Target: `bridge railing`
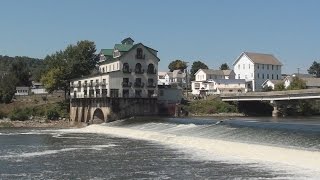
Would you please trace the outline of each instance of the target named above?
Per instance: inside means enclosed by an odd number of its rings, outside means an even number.
[[[320,93],[320,88],[316,88],[318,89],[308,89],[296,90],[278,91],[260,92],[255,92],[239,93],[235,93],[221,94],[220,97],[225,98],[237,96],[245,97],[254,96],[275,96],[292,95],[310,94],[313,94]]]

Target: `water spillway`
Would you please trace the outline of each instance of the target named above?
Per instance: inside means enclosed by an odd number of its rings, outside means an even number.
[[[180,150],[194,159],[220,161],[232,163],[234,162],[248,164],[258,164],[265,168],[276,169],[280,169],[305,176],[307,174],[313,176],[320,177],[320,125],[316,123],[304,124],[297,122],[277,122],[249,120],[241,120],[229,119],[223,120],[191,119],[167,119],[163,121],[139,122],[133,122],[129,120],[124,120],[102,125],[92,125],[80,130],[81,132],[92,133],[101,133],[128,138],[138,139],[160,143]]]
[[[134,118],[105,124],[93,125],[78,129],[0,129],[0,179],[243,179],[320,179],[320,123],[317,118],[287,119],[250,118],[216,119],[200,118],[196,119],[188,118]]]

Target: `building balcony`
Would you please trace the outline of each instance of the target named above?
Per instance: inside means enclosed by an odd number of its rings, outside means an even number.
[[[136,82],[134,84],[135,89],[136,88],[143,88],[144,87],[144,83]]]
[[[127,69],[123,68],[123,73],[128,73],[129,75],[132,71],[132,69]]]
[[[86,88],[88,87],[88,84],[84,83],[86,84],[83,84],[83,87]]]
[[[99,87],[100,85],[100,83],[98,82],[96,82],[92,84],[96,87]]]
[[[100,86],[106,86],[106,82],[100,82]]]
[[[143,74],[144,73],[144,69],[135,69],[135,73],[138,74]]]
[[[145,55],[144,54],[142,55],[143,54],[138,54],[134,57],[136,57],[136,59],[145,59]]]
[[[157,70],[155,69],[148,69],[147,72],[147,74],[157,74]]]
[[[90,87],[91,87],[95,86],[93,82],[91,82],[87,85]]]
[[[127,88],[132,86],[132,83],[130,82],[122,82],[122,87],[127,87]]]

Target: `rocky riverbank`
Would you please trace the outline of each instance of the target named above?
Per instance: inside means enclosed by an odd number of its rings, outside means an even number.
[[[86,126],[86,124],[79,124],[75,125],[71,124],[68,120],[44,120],[40,119],[21,121],[12,121],[8,119],[3,119],[1,120],[0,121],[0,128],[74,128]]]

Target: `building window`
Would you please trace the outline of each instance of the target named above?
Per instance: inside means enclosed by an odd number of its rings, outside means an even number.
[[[278,73],[277,75],[277,81],[278,79]]]
[[[154,95],[154,90],[148,90],[148,97],[152,97],[153,93]]]
[[[144,59],[143,52],[144,51],[140,48],[137,48],[136,60],[137,59]]]
[[[238,69],[240,69],[240,64],[238,64]]]
[[[129,96],[129,89],[123,89],[122,95],[124,98],[128,98]]]
[[[267,68],[269,71],[269,65],[268,63]]]
[[[84,97],[88,96],[87,95],[87,90],[86,89],[82,92],[84,93]]]
[[[123,72],[126,73],[130,73],[129,66],[129,64],[128,63],[124,63],[123,66]]]
[[[274,75],[272,73],[272,79],[274,79]]]
[[[259,72],[257,75],[258,79],[261,78],[259,76]]]
[[[262,74],[262,79],[264,79],[264,74]]]
[[[262,69],[264,69],[264,64],[262,64]]]
[[[156,74],[155,69],[153,64],[152,63],[148,65],[147,72],[149,74]]]
[[[135,97],[139,98],[142,97],[142,91],[140,90],[135,90]]]
[[[267,74],[267,79],[269,79],[269,74]]]
[[[196,83],[194,85],[195,87],[193,88],[198,89],[200,88],[200,83]]]
[[[251,78],[253,78],[253,73],[251,73]]]
[[[110,89],[110,97],[119,97],[119,89]]]
[[[243,64],[243,69],[245,69],[245,64]]]
[[[238,74],[238,79],[240,79],[240,74]]]
[[[135,67],[135,73],[142,73],[142,67],[140,63],[137,63]]]
[[[274,65],[270,66],[272,67],[272,70],[274,70]]]
[[[257,69],[259,69],[259,63],[257,66]]]

